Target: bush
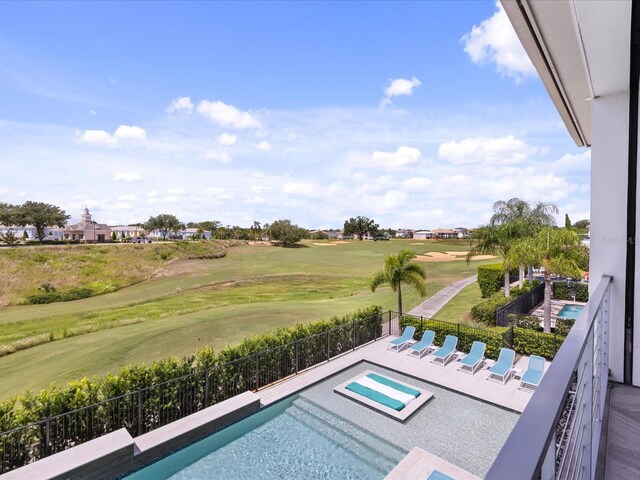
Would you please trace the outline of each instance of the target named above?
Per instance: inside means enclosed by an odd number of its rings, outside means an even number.
[[[514,328],[513,345],[513,349],[518,353],[529,356],[535,354],[550,360],[554,358],[555,354],[562,344],[565,337],[561,335],[538,332],[523,328]]]
[[[554,330],[557,335],[567,336],[570,330],[575,323],[575,320],[566,319],[560,318],[556,318],[555,328]]]
[[[508,315],[509,325],[520,328],[536,331],[542,331],[540,325],[541,319],[535,316],[514,313]]]
[[[486,325],[496,325],[496,313],[499,308],[507,304],[512,300],[510,297],[506,297],[501,293],[494,293],[491,297],[473,306],[471,310],[471,316],[473,321]]]
[[[570,287],[567,281],[555,281],[552,285],[553,296],[555,299],[566,300],[573,300],[571,293],[572,289],[575,293],[575,301],[586,302],[589,300],[588,284],[584,283],[572,282]]]
[[[479,285],[483,298],[489,297],[500,289],[503,285],[504,274],[502,264],[493,264],[489,265],[478,266],[478,277],[477,281]]]

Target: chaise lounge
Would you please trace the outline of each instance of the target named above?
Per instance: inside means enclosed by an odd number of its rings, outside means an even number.
[[[407,346],[413,340],[413,336],[415,333],[415,327],[411,326],[406,326],[403,332],[402,336],[389,342],[387,348],[396,350],[398,352]]]
[[[544,368],[545,360],[543,357],[536,355],[530,355],[528,367],[524,374],[521,377],[521,381],[519,389],[532,390],[538,386],[544,373]]]
[[[513,373],[513,366],[515,358],[515,351],[507,348],[502,348],[497,361],[489,370],[489,375],[486,379],[495,379],[500,380],[503,385],[509,380]]]
[[[477,370],[481,368],[485,360],[484,354],[486,348],[486,344],[478,341],[474,341],[471,348],[470,352],[465,357],[461,359],[459,363],[458,370],[470,373],[473,375]]]
[[[435,332],[431,330],[426,330],[423,334],[422,338],[419,342],[414,344],[410,346],[408,350],[410,355],[415,355],[419,358],[422,358],[423,355],[428,354],[431,350],[435,349],[433,342],[435,336]]]
[[[444,342],[442,347],[435,351],[433,354],[432,362],[436,363],[441,362],[442,366],[445,366],[449,360],[455,356],[458,339],[456,336],[451,335],[447,335]]]

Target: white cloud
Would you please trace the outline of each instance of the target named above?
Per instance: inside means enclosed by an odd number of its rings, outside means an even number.
[[[233,134],[229,134],[223,133],[217,139],[218,143],[221,145],[234,145],[237,141],[237,136]]]
[[[532,155],[544,151],[537,147],[532,146],[521,140],[517,139],[514,136],[510,135],[506,137],[496,138],[490,138],[480,137],[442,143],[438,149],[438,154],[440,158],[447,160],[454,164],[470,164],[475,163],[480,164],[500,165],[519,164],[525,161]]]
[[[432,186],[434,182],[430,179],[425,177],[412,177],[407,179],[402,182],[402,185],[405,190],[412,191],[418,191],[425,190]]]
[[[399,78],[391,80],[389,84],[385,89],[385,97],[380,102],[381,106],[385,106],[391,104],[391,97],[403,95],[412,95],[414,88],[421,86],[421,81],[414,76],[410,79]]]
[[[283,193],[294,196],[301,196],[312,197],[317,195],[319,191],[319,187],[316,184],[306,183],[288,182],[283,185]]]
[[[7,189],[5,188],[0,188],[0,198],[19,198],[24,197],[26,196],[26,192]]]
[[[97,111],[93,109],[92,108],[89,112],[90,115],[93,116],[97,115]]]
[[[168,113],[181,112],[191,114],[194,106],[189,96],[185,97],[180,97],[175,99],[171,101],[170,105],[168,106],[166,110]]]
[[[111,145],[116,143],[117,139],[115,138],[105,130],[86,130],[81,134],[77,133],[77,141],[93,145]]]
[[[147,195],[148,198],[155,198],[159,196],[159,192],[156,190],[151,190]]]
[[[478,26],[474,25],[471,31],[463,36],[461,40],[464,44],[464,50],[475,64],[482,65],[489,63],[495,63],[497,70],[503,75],[514,78],[518,83],[525,77],[536,75],[535,69],[520,42],[501,4],[496,2],[497,11],[490,18],[486,19]]]
[[[220,200],[231,199],[233,198],[233,195],[229,194],[225,189],[216,187],[210,187],[202,192],[203,195],[209,197],[213,197]]]
[[[81,134],[76,131],[76,141],[92,145],[100,145],[105,146],[118,144],[119,140],[135,140],[142,141],[146,139],[146,131],[140,127],[132,125],[120,125],[113,135],[104,130],[86,130]]]
[[[114,135],[117,139],[130,140],[137,140],[141,141],[146,140],[146,131],[140,127],[133,125],[120,125],[115,131]]]
[[[262,123],[249,112],[243,112],[234,106],[226,104],[220,101],[214,101],[202,100],[198,105],[197,110],[200,114],[213,120],[221,126],[226,127],[232,127],[241,129],[248,128],[260,128]]]
[[[555,172],[572,173],[584,173],[589,172],[591,156],[591,151],[589,150],[579,154],[564,154],[561,158],[550,164],[550,168]]]
[[[137,200],[137,198],[135,195],[131,194],[124,194],[119,196],[118,195],[118,200],[122,202],[132,202]]]
[[[172,196],[183,196],[187,195],[187,191],[185,189],[181,188],[177,188],[173,187],[175,188],[169,188],[167,191],[167,195]]]
[[[204,154],[205,158],[216,161],[222,163],[229,163],[232,161],[232,157],[227,153],[225,152],[221,152],[210,150],[204,152]]]
[[[423,161],[422,153],[419,149],[406,146],[401,146],[394,152],[381,151],[375,150],[370,156],[366,156],[358,154],[351,154],[350,161],[365,167],[369,167],[395,169],[416,165]]]
[[[250,197],[246,198],[243,202],[243,204],[252,205],[260,205],[265,203],[265,201],[263,198],[255,196],[256,197]]]
[[[113,178],[114,181],[119,182],[136,182],[142,180],[142,176],[137,172],[115,172]]]
[[[272,147],[270,143],[266,141],[261,141],[256,145],[256,149],[257,149],[264,152],[269,151],[271,148]]]
[[[257,193],[265,193],[270,192],[273,190],[271,188],[261,185],[252,185],[250,188],[252,192]]]

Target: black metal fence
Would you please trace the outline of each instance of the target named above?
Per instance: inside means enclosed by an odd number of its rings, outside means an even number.
[[[305,369],[326,361],[391,333],[397,320],[392,313],[356,321],[261,352],[173,379],[145,388],[4,432],[0,432],[0,474],[6,472],[119,429],[126,428],[134,437],[148,432],[203,409],[247,391],[253,391],[295,374]]]
[[[518,297],[496,311],[496,326],[508,326],[509,322],[509,314],[525,314],[529,312],[544,300],[544,283],[541,283],[528,292]]]

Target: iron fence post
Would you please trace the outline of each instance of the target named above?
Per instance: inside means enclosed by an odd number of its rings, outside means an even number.
[[[510,341],[510,348],[513,349],[514,347],[515,330],[513,325],[511,325],[510,330],[511,330]]]
[[[138,415],[137,424],[137,428],[138,430],[137,435],[141,435],[143,433],[142,430],[142,391],[138,389],[138,393],[137,396],[138,400],[137,417]]]
[[[326,352],[327,360],[328,362],[330,359],[330,330],[327,330],[326,348]]]
[[[457,325],[457,336],[459,339],[460,335],[460,323],[455,324]]]
[[[353,321],[352,324],[352,348],[354,351],[356,346],[355,337],[355,321]]]
[[[50,433],[50,420],[49,416],[46,420],[45,424],[45,428],[46,452],[48,454],[50,447],[51,438]]]
[[[388,314],[389,320],[388,325],[389,323],[389,329],[388,327],[389,335],[391,335],[391,310],[389,310]]]
[[[554,358],[557,352],[557,344],[556,335],[556,331],[554,328],[553,342],[554,356]]]
[[[260,369],[259,358],[259,354],[256,354],[256,391],[259,387],[260,389],[259,373]]]
[[[296,341],[295,344],[295,373],[297,376],[298,372],[298,368],[299,354],[299,341]]]
[[[423,316],[421,314],[420,319],[420,331],[423,332],[424,332],[423,320]]]
[[[207,408],[209,404],[209,369],[205,369],[205,397],[204,402],[205,408]]]

